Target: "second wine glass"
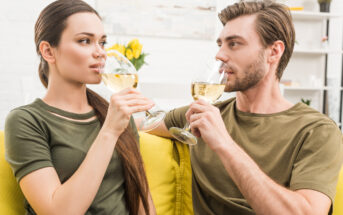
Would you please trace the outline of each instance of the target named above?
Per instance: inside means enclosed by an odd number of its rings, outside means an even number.
[[[107,58],[106,62],[105,67],[102,73],[102,79],[104,83],[111,91],[115,93],[120,91],[126,88],[136,88],[138,84],[138,75],[137,71],[130,61],[124,56],[119,52],[115,50],[108,50],[107,53]],[[163,110],[157,109],[155,108],[154,110],[150,110],[145,112],[145,118],[141,122],[139,126],[139,130],[146,131],[152,130],[159,125],[159,124],[164,118],[166,114]]]
[[[191,90],[192,96],[194,100],[202,99],[212,104],[219,99],[224,91],[227,80],[227,75],[222,69],[222,65],[223,65],[221,61],[217,61],[207,68],[206,73],[192,82],[191,86]],[[197,144],[197,139],[190,131],[190,126],[188,121],[184,127],[185,128],[171,127],[169,130],[170,134],[179,141],[185,144],[192,145]]]

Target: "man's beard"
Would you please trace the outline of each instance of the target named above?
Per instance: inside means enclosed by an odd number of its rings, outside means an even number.
[[[244,78],[237,78],[232,84],[226,85],[225,89],[225,93],[226,92],[245,91],[255,86],[263,77],[265,73],[264,64],[264,58],[265,60],[264,53],[264,49],[259,52],[258,58],[257,60],[249,65],[248,68],[243,71],[244,76],[242,77]],[[230,66],[230,70],[236,75],[238,75],[237,72],[238,71],[231,67]]]

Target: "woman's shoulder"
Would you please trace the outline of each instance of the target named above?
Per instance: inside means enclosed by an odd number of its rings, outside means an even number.
[[[36,101],[26,105],[20,106],[15,108],[10,111],[6,118],[5,124],[15,124],[12,126],[19,126],[22,124],[27,124],[28,122],[31,124],[37,122],[37,119],[39,115],[40,110],[39,109],[37,106]]]

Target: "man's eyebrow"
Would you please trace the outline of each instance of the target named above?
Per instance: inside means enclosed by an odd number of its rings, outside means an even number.
[[[229,41],[235,39],[239,39],[246,40],[244,38],[238,35],[231,35],[233,36],[228,36],[224,38],[225,41]],[[222,41],[219,37],[217,40],[217,44],[222,43]]]
[[[81,34],[86,35],[92,37],[94,37],[94,34],[93,33],[85,32],[81,32],[75,35],[80,35]],[[103,36],[100,38],[104,39],[102,38],[107,38],[107,35],[101,35]]]

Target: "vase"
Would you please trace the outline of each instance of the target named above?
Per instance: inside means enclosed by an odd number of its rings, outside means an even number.
[[[319,3],[320,8],[320,12],[329,12],[330,10],[330,3],[324,2],[326,3]]]

